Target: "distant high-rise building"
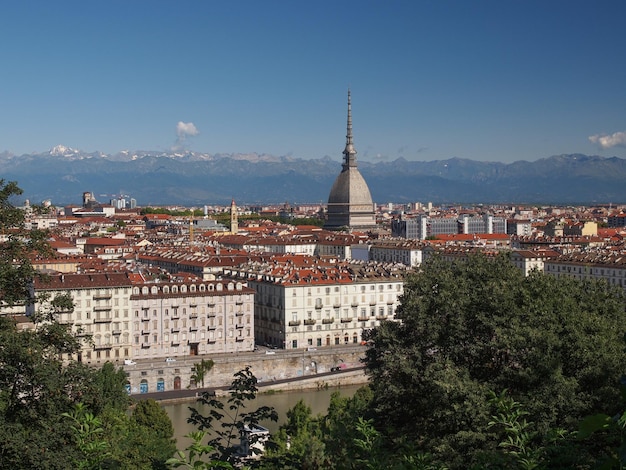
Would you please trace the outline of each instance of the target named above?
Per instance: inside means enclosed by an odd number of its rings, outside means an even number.
[[[324,228],[332,230],[345,229],[371,229],[376,227],[375,209],[368,186],[357,167],[356,156],[357,152],[353,144],[351,108],[351,98],[350,91],[348,91],[348,111],[346,145],[343,152],[344,160],[341,173],[337,177],[330,191],[327,208],[327,218]]]

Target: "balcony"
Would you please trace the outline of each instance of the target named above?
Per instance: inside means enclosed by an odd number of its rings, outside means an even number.
[[[244,337],[237,336],[235,339],[236,342],[242,342],[244,341]]]
[[[102,343],[98,345],[94,345],[94,350],[101,350],[112,349],[112,344],[110,343]]]
[[[209,325],[208,327],[208,331],[215,330],[216,330],[216,326],[214,325]]]
[[[141,333],[141,335],[149,335],[150,333],[150,331],[148,330],[142,330]]]
[[[149,322],[147,321],[151,320],[147,317],[145,317],[141,319],[141,321],[145,322]]]
[[[216,343],[216,339],[214,338],[210,338],[207,340],[207,344],[214,344]]]
[[[358,319],[358,321],[368,321],[370,317],[366,316],[359,316]]]
[[[216,302],[212,301],[207,303],[207,307],[212,308],[214,308],[216,304],[214,303]]]
[[[180,345],[180,341],[178,340],[175,340],[171,341],[171,346],[173,347],[178,346]]]
[[[94,323],[107,323],[112,322],[112,317],[98,317],[94,318]]]
[[[244,301],[243,303],[243,300],[236,300],[235,303],[237,305],[243,305]]]
[[[108,311],[112,309],[112,306],[110,305],[105,305],[103,306],[97,306],[93,307],[93,310],[96,311]]]
[[[117,336],[121,335],[121,330],[113,330],[112,333],[113,335]]]
[[[316,302],[315,307],[315,309],[321,309],[323,308],[323,304],[321,302],[317,303],[319,302]]]
[[[306,319],[305,321],[304,319],[304,324],[307,325],[314,325],[316,324],[316,320],[314,319]]]
[[[142,343],[141,345],[141,349],[148,349],[152,346],[148,343]]]
[[[178,333],[180,332],[180,328],[178,327],[174,327],[170,329],[171,333]]]
[[[196,326],[190,326],[189,329],[190,332],[194,332],[198,330],[198,327]]]
[[[93,300],[103,300],[110,299],[112,296],[111,292],[103,291],[104,292],[99,292],[93,295]]]
[[[334,322],[334,318],[324,318],[322,321],[323,324],[330,324]]]
[[[244,315],[244,312],[243,311],[239,311],[234,314],[238,317],[240,317]]]
[[[191,319],[195,319],[198,318],[198,314],[197,312],[193,312],[189,314],[189,318]]]
[[[288,325],[291,326],[298,326],[302,323],[301,322],[300,320],[291,320],[293,321],[289,321]]]
[[[358,307],[359,303],[358,305],[358,302],[352,302],[351,305],[351,307],[355,308]]]
[[[211,312],[209,313],[208,313],[207,317],[210,318],[214,318],[216,317],[216,313]]]
[[[352,321],[353,321],[353,317],[348,317],[346,318],[341,318],[341,323],[348,323]]]
[[[237,329],[243,329],[244,327],[244,325],[242,324],[236,324],[235,327]]]

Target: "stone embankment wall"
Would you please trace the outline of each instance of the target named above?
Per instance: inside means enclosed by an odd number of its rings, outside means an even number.
[[[215,364],[212,370],[206,374],[203,387],[229,387],[236,372],[248,367],[258,379],[260,388],[273,384],[272,389],[315,388],[319,386],[342,384],[359,383],[366,383],[362,369],[351,373],[338,374],[336,378],[332,376],[319,377],[319,374],[329,372],[331,368],[338,367],[347,369],[360,366],[367,346],[357,345],[344,345],[340,346],[320,348],[316,350],[264,350],[252,352],[223,354],[203,357],[197,356],[178,357],[174,362],[144,360],[132,365],[123,365],[128,377],[131,394],[188,389],[196,387],[191,378],[194,364],[204,359],[212,359]],[[311,378],[301,383],[294,383],[291,387],[275,382],[295,378]]]

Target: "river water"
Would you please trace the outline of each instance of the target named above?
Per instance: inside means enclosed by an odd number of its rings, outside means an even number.
[[[289,409],[293,408],[299,400],[303,400],[311,409],[313,415],[326,414],[332,393],[336,391],[340,392],[342,396],[351,397],[362,385],[355,385],[320,390],[288,391],[265,394],[258,394],[254,401],[246,403],[245,411],[249,412],[261,406],[269,406],[274,407],[278,414],[278,422],[265,422],[259,423],[273,432],[277,431],[280,425],[286,421],[286,414]],[[178,449],[183,449],[192,441],[184,435],[197,429],[192,425],[186,422],[190,415],[189,406],[194,407],[204,415],[208,414],[208,408],[194,402],[170,404],[162,405],[172,421]]]

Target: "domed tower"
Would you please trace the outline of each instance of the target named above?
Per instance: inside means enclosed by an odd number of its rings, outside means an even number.
[[[348,90],[348,111],[346,145],[343,152],[344,160],[341,173],[337,177],[330,191],[327,208],[327,218],[324,229],[336,230],[345,228],[350,229],[363,230],[376,228],[375,209],[368,186],[357,167],[356,158],[357,152],[353,146],[351,107],[351,94]]]

